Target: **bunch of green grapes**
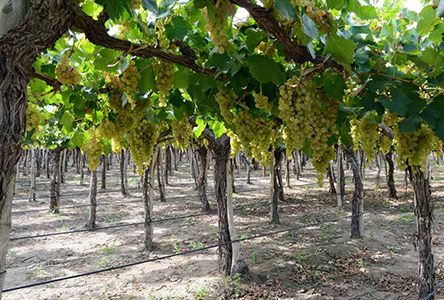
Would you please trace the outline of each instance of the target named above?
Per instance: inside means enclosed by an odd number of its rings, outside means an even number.
[[[379,146],[380,150],[383,154],[384,155],[388,154],[391,150],[392,142],[388,137],[383,134],[380,134],[379,142]]]
[[[303,146],[305,137],[309,137],[312,133],[310,126],[307,126],[307,122],[312,114],[311,109],[314,105],[317,91],[316,86],[312,81],[300,82],[298,77],[294,76],[287,81],[288,82],[280,87],[280,96],[278,108],[279,110],[279,117],[285,122],[284,140],[287,146],[288,151],[290,152],[301,149]]]
[[[425,124],[421,124],[421,127],[416,131],[409,133],[402,133],[397,126],[394,129],[394,143],[397,155],[398,168],[403,169],[410,165],[415,173],[419,167],[425,171],[425,162],[426,158],[431,152],[433,148],[434,134],[430,128]]]
[[[62,57],[61,61],[57,66],[55,71],[56,77],[59,81],[68,86],[78,85],[80,82],[81,77],[79,72],[73,67],[69,65],[69,57],[63,56],[65,57]]]
[[[233,119],[233,115],[231,111],[233,109],[234,109],[237,96],[233,91],[230,91],[224,88],[223,88],[216,94],[215,98],[219,105],[222,116],[223,116],[225,121],[229,123],[232,123]]]
[[[175,71],[175,67],[174,64],[163,62],[162,60],[158,60],[154,67],[156,74],[156,86],[161,94],[165,96],[169,96],[169,91],[171,88],[174,76]]]
[[[117,128],[116,124],[108,119],[104,119],[99,125],[97,129],[97,133],[100,138],[110,139],[111,138],[117,134],[118,134],[120,130],[119,129],[121,128]]]
[[[193,137],[193,129],[189,122],[188,118],[185,114],[181,121],[173,120],[171,126],[174,139],[174,143],[173,144],[177,147],[183,150],[189,148]]]
[[[275,133],[273,121],[268,119],[257,120],[251,115],[249,111],[242,110],[235,114],[232,122],[236,127],[236,133],[242,145],[242,147],[248,157],[253,157],[261,161],[264,165],[268,165],[272,155],[271,148],[276,138]]]
[[[100,143],[100,139],[96,134],[94,130],[92,130],[89,132],[92,138],[87,141],[87,143],[82,146],[82,149],[86,156],[88,160],[88,165],[90,169],[90,170],[95,171],[100,163],[100,157],[104,152],[104,148],[102,144]]]
[[[286,127],[283,132],[283,137],[289,152],[303,148],[305,137],[309,138],[313,152],[313,165],[318,174],[318,184],[322,184],[324,174],[329,163],[334,157],[334,151],[333,146],[328,146],[327,142],[329,137],[334,133],[337,134],[337,130],[332,128],[337,117],[338,107],[338,102],[327,97],[325,93],[317,89],[316,84],[311,81],[300,82],[297,77],[293,77],[288,80],[286,84],[280,87],[279,112],[279,116],[284,122]]]
[[[255,101],[255,105],[258,109],[262,109],[266,111],[268,113],[270,113],[273,107],[273,104],[269,102],[268,101],[268,97],[263,95],[262,93],[255,93],[254,96]]]
[[[368,123],[367,119],[357,120],[355,119],[350,121],[351,125],[351,137],[352,135],[355,150],[360,149],[367,154],[367,164],[371,162],[375,158],[376,148],[379,139],[378,130],[378,124],[374,123],[372,124]]]
[[[131,61],[129,65],[125,70],[122,75],[121,81],[125,84],[124,89],[124,90],[128,97],[128,100],[132,107],[134,107],[136,103],[137,99],[136,98],[136,94],[138,90],[138,81],[140,80],[141,76],[136,66],[134,61]]]
[[[228,130],[227,133],[227,134],[230,138],[231,154],[230,158],[234,158],[241,150],[242,149],[241,142],[239,138],[232,130]]]
[[[159,134],[158,125],[151,120],[144,119],[134,125],[129,131],[127,135],[127,139],[130,146],[129,146],[132,152],[134,162],[137,167],[137,172],[140,176],[143,172],[143,168],[149,166],[153,153],[153,149],[157,142]]]
[[[115,136],[111,138],[111,142],[112,150],[114,153],[119,153],[123,148],[124,136],[122,135],[115,135]]]
[[[105,79],[105,83],[108,89],[109,89],[108,96],[108,102],[110,109],[116,112],[121,109],[122,109],[122,98],[124,86],[125,86],[123,82],[122,82],[117,74],[113,74],[105,73],[104,75]]]
[[[26,131],[30,131],[34,129],[34,133],[33,133],[32,137],[36,136],[38,134],[40,125],[42,120],[42,116],[40,112],[35,105],[29,103],[26,112]]]
[[[205,8],[202,10],[204,18],[207,23],[205,26],[205,30],[210,33],[210,37],[213,41],[214,45],[218,48],[218,53],[223,54],[228,46],[229,42],[227,34],[225,28],[227,26],[228,22],[229,13],[228,9],[225,4],[224,1],[220,1],[219,7],[215,7],[214,14],[214,18],[210,18],[207,8]]]

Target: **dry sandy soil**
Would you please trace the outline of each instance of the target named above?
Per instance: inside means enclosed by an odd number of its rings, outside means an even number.
[[[417,270],[417,255],[413,243],[415,221],[412,211],[412,190],[405,188],[402,172],[397,172],[396,179],[400,200],[388,200],[383,174],[380,187],[375,185],[375,170],[367,170],[365,204],[366,210],[380,211],[365,216],[365,238],[358,240],[350,240],[350,219],[344,219],[336,222],[242,242],[240,246],[242,258],[248,263],[252,275],[249,280],[232,280],[223,277],[218,273],[217,250],[213,249],[117,270],[5,293],[4,300],[43,299],[247,299],[416,299],[415,275]],[[8,268],[5,288],[9,288],[162,256],[217,243],[217,216],[213,214],[155,223],[156,248],[151,253],[143,252],[143,225],[133,226],[39,238],[11,241],[7,260]],[[336,208],[336,198],[328,193],[328,187],[317,187],[313,170],[309,166],[299,181],[292,178],[292,188],[285,188],[286,202],[280,203],[281,225],[273,225],[268,222],[269,206],[249,207],[235,211],[235,220],[240,238],[273,231],[318,222],[350,214],[350,193],[343,208]],[[13,210],[13,237],[84,228],[88,214],[88,207],[62,209],[58,216],[46,211],[24,212],[49,207],[49,181],[43,177],[38,180],[38,202],[30,203],[24,197],[29,179],[21,177]],[[137,188],[137,177],[131,172],[130,178],[131,194],[124,199],[118,191],[118,166],[113,166],[108,174],[108,189],[100,192],[98,198],[98,211],[98,227],[143,221],[143,209],[140,192]],[[172,177],[166,189],[167,201],[153,204],[156,219],[200,212],[200,208],[187,162],[183,161]],[[435,204],[434,251],[437,268],[437,281],[444,280],[444,237],[439,233],[444,225],[443,184],[443,166],[436,166],[432,185]],[[267,201],[268,179],[260,170],[253,171],[251,185],[246,184],[244,170],[236,174],[235,206],[240,206]],[[88,203],[88,185],[80,186],[78,176],[71,169],[62,188],[62,207]],[[211,205],[214,210],[213,179],[211,172],[208,181],[208,192]],[[347,191],[352,191],[351,174],[347,170]],[[444,299],[444,288],[436,298]]]

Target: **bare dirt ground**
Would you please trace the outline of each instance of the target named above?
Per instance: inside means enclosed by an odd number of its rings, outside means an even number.
[[[411,188],[405,188],[403,172],[396,172],[396,178],[399,200],[388,199],[383,171],[380,186],[376,186],[374,170],[368,168],[365,183],[365,210],[379,212],[365,216],[365,237],[360,240],[350,240],[350,219],[243,242],[240,246],[242,259],[249,265],[252,277],[249,281],[224,279],[218,272],[217,249],[211,249],[187,255],[134,266],[127,268],[5,293],[4,300],[41,299],[222,299],[416,299],[415,275],[417,270],[417,255],[413,243],[415,220],[412,212],[413,194]],[[217,243],[217,215],[208,215],[156,223],[154,233],[157,247],[149,253],[143,251],[143,225],[30,239],[11,241],[7,260],[8,268],[5,288],[9,288],[162,256]],[[308,166],[299,182],[292,177],[292,188],[285,188],[286,202],[280,203],[281,225],[271,225],[268,220],[269,206],[243,208],[234,212],[238,234],[241,238],[272,231],[319,222],[350,214],[351,193],[346,196],[344,208],[336,208],[336,196],[329,195],[327,180],[323,188],[317,187],[314,171]],[[84,228],[88,214],[88,207],[62,209],[58,216],[46,211],[24,212],[28,210],[48,208],[49,180],[42,177],[38,180],[38,201],[30,204],[25,197],[29,179],[22,177],[17,188],[18,195],[14,201],[12,237],[16,237]],[[98,194],[98,227],[143,221],[143,207],[140,192],[137,188],[138,178],[130,171],[131,194],[124,198],[118,190],[119,184],[118,168],[115,164],[108,173],[107,189]],[[154,215],[157,219],[201,212],[187,161],[182,161],[166,189],[167,201],[154,203]],[[443,227],[444,203],[443,166],[434,166],[433,195],[435,204],[434,245],[435,262],[437,266],[437,281],[444,280],[444,238],[440,233]],[[245,174],[243,169],[236,176],[235,207],[267,201],[268,180],[259,169],[253,172],[251,185],[246,185]],[[79,177],[71,168],[62,189],[61,207],[88,203],[88,177],[83,186],[78,185]],[[213,177],[210,170],[208,181],[208,193],[211,205],[214,210]],[[347,171],[347,191],[352,191],[351,174]],[[444,290],[438,293],[437,299],[444,299]]]

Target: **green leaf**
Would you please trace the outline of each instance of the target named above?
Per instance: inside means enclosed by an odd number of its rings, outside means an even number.
[[[74,119],[72,115],[69,112],[65,111],[62,118],[61,118],[60,122],[67,131],[67,132],[71,132],[73,128],[73,123]]]
[[[198,124],[198,127],[196,128],[194,128],[194,133],[196,138],[199,138],[206,127],[207,126],[206,122],[199,118],[197,119],[196,120],[196,124]]]
[[[327,37],[326,42],[325,48],[323,53],[326,54],[330,53],[338,60],[350,64],[352,63],[354,59],[353,57],[356,46],[352,40],[346,39],[335,34],[329,33]]]
[[[332,9],[341,10],[345,5],[346,4],[344,0],[327,0],[327,5],[329,9]]]
[[[311,142],[309,138],[305,138],[303,146],[301,150],[310,158],[314,157],[313,156],[313,151],[311,147]]]
[[[352,145],[353,141],[353,139],[350,134],[350,127],[348,123],[346,122],[340,127],[339,131],[341,142],[343,145],[348,146]]]
[[[333,77],[329,76],[324,79],[323,88],[323,89],[329,97],[331,97],[337,100],[342,101],[343,96],[344,92],[347,88],[344,78],[339,74],[338,74],[334,76]]]
[[[417,27],[417,32],[422,35],[425,35],[429,33],[440,20],[436,17],[436,13],[435,10],[432,5],[431,5],[424,7],[420,14],[421,20],[418,22]]]
[[[76,132],[72,137],[70,141],[70,148],[72,148],[79,147],[79,148],[83,146],[84,142],[84,134],[79,132]]]
[[[154,13],[157,14],[159,13],[158,8],[158,6],[156,0],[142,0],[142,6],[144,9]]]
[[[128,4],[131,0],[113,0],[112,2],[107,0],[95,0],[95,2],[103,6],[106,4],[106,9],[108,13],[111,18],[117,20],[123,14],[130,11]]]
[[[187,89],[189,84],[189,74],[187,69],[183,67],[179,66],[177,71],[175,72],[173,80],[173,88],[180,88]]]
[[[171,19],[172,24],[169,23],[165,25],[165,31],[166,35],[169,40],[178,39],[182,40],[187,34],[191,29],[191,28],[190,24],[182,17],[180,16],[176,16]]]
[[[148,66],[143,67],[138,65],[137,63],[138,69],[143,71],[141,72],[140,73],[141,77],[139,81],[138,82],[138,87],[140,94],[144,94],[150,91],[155,90],[156,86],[155,81],[155,76],[153,68]]]
[[[429,35],[428,40],[429,40],[432,42],[440,44],[443,40],[444,27],[444,23],[439,22],[441,23],[437,24],[433,30]],[[443,1],[444,3],[444,0],[442,0]]]
[[[314,39],[317,39],[318,37],[318,31],[316,27],[316,25],[310,17],[306,14],[305,13],[302,17],[302,21],[303,29],[304,33],[308,35],[310,37]]]
[[[195,8],[200,9],[210,5],[214,5],[213,4],[211,0],[194,0],[193,3]]]
[[[274,4],[275,8],[286,18],[295,20],[297,16],[296,13],[295,7],[292,5],[290,0],[278,0],[280,1],[275,1]]]
[[[285,82],[286,78],[285,74],[277,63],[271,59],[265,56],[259,55],[253,55],[248,58],[247,64],[253,77],[260,82],[263,83],[273,82],[274,84],[279,85]]]
[[[401,132],[406,133],[414,132],[416,130],[420,128],[421,124],[421,119],[419,116],[415,115],[416,116],[410,116],[398,123],[398,127]]]
[[[256,30],[250,28],[246,30],[246,33],[247,37],[245,43],[247,47],[250,52],[253,52],[255,48],[259,45],[260,42],[262,37],[262,33]]]

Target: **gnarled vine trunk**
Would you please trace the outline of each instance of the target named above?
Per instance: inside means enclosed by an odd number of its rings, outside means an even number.
[[[355,190],[353,195],[352,206],[352,214],[353,216],[351,222],[351,238],[361,238],[363,233],[363,228],[364,224],[363,215],[364,209],[363,200],[363,196],[364,190],[362,181],[361,174],[360,166],[356,157],[352,149],[347,147],[343,147],[343,150],[347,157],[353,172],[353,178],[355,186]]]
[[[123,149],[121,149],[120,156],[120,178],[121,194],[124,196],[128,195],[127,194],[125,183],[125,150]]]
[[[101,158],[102,169],[101,184],[101,188],[102,190],[106,189],[106,180],[107,162],[107,157],[106,155],[102,155]]]
[[[390,198],[398,199],[397,198],[397,193],[394,180],[394,169],[393,154],[394,153],[390,152],[385,155],[385,156],[388,166],[388,171],[386,181],[387,181],[387,185],[389,190],[389,194]]]
[[[72,19],[72,11],[69,6],[74,3],[57,0],[33,0],[32,10],[28,14],[29,18],[21,22],[0,39],[0,299],[5,275],[5,261],[11,226],[11,205],[16,173],[16,165],[22,152],[20,146],[26,123],[27,93],[27,86],[29,82],[29,74],[33,64],[42,51],[53,45],[70,27]],[[14,2],[18,4],[19,0]]]
[[[52,152],[53,172],[51,180],[50,189],[50,210],[54,213],[59,213],[60,192],[61,180],[61,153],[63,148],[57,146]]]
[[[418,273],[418,284],[419,292],[418,299],[422,299],[428,294],[433,291],[435,276],[434,259],[432,251],[432,237],[433,207],[431,201],[431,194],[430,185],[423,171],[418,168],[415,174],[409,166],[410,174],[415,195],[415,204],[414,211],[416,218],[417,231],[416,234],[416,244],[419,256]],[[434,299],[433,296],[428,299]]]
[[[144,220],[145,238],[144,242],[145,246],[145,250],[150,250],[154,247],[153,240],[153,232],[152,221],[153,211],[154,189],[153,190],[155,174],[157,160],[158,156],[159,147],[155,146],[154,151],[151,162],[150,167],[143,170],[142,179],[141,177],[142,185],[142,198],[144,206],[144,214],[145,212]]]
[[[92,170],[91,172],[90,185],[89,197],[90,207],[89,216],[87,225],[87,229],[89,230],[93,230],[96,226],[96,221],[97,201],[97,170]]]
[[[206,212],[210,211],[210,206],[208,200],[206,191],[207,181],[207,174],[208,166],[207,168],[208,161],[207,156],[208,158],[208,148],[203,144],[199,146],[197,150],[200,163],[199,164],[199,175],[197,184],[198,197],[201,203],[201,206],[202,212]]]
[[[344,201],[345,191],[345,175],[343,165],[343,161],[341,147],[337,147],[337,189],[336,187],[337,195],[337,205],[338,207],[342,207]]]

